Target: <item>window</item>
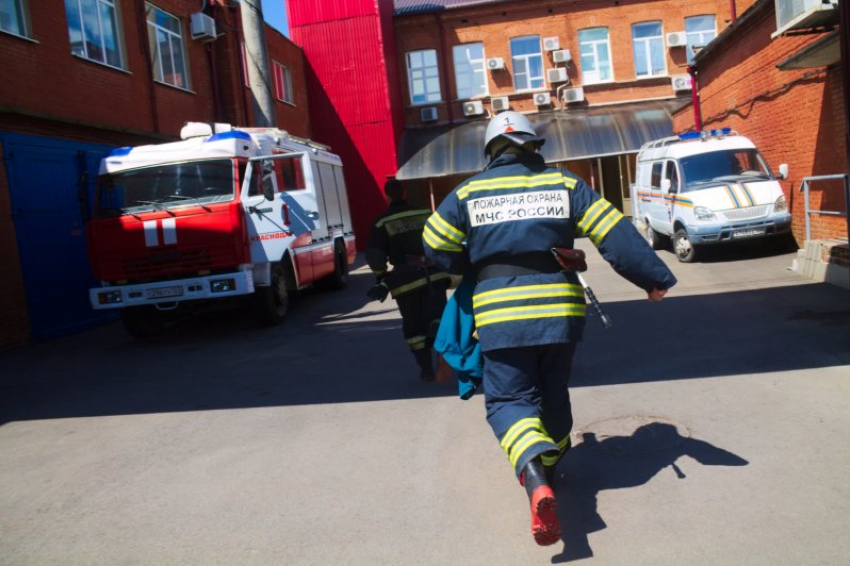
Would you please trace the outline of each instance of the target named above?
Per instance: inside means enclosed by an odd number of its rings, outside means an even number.
[[[442,101],[438,71],[436,50],[422,50],[406,53],[411,102],[415,105]]]
[[[241,68],[243,77],[244,86],[250,89],[250,84],[248,68],[247,50],[246,46],[243,41],[240,45],[241,60],[242,64]]]
[[[0,0],[0,31],[6,32],[25,37],[31,37],[31,32],[29,27],[28,10],[27,12],[26,0]]]
[[[302,166],[302,157],[296,157],[275,159],[275,172],[277,177],[278,191],[287,191],[302,190],[306,188]]]
[[[510,40],[510,44],[513,67],[514,88],[518,91],[538,89],[545,87],[540,37],[534,35],[514,38]]]
[[[453,52],[457,90],[457,98],[462,99],[467,99],[488,94],[484,51],[482,42],[454,46]]]
[[[663,162],[659,161],[652,164],[651,175],[651,180],[650,185],[652,190],[660,190],[662,170]]]
[[[116,0],[65,0],[66,12],[72,53],[89,60],[119,68],[124,68],[123,56],[120,47]]]
[[[293,98],[290,72],[287,67],[277,62],[273,61],[273,67],[275,94],[276,98],[283,102],[293,104]]]
[[[632,25],[633,46],[636,74],[637,78],[667,75],[663,33],[661,22],[645,22]]]
[[[705,46],[717,35],[716,28],[715,15],[704,15],[685,18],[685,28],[687,40],[687,59],[688,63],[692,63],[695,55],[694,47],[700,48]]]
[[[154,80],[184,89],[189,89],[189,85],[180,20],[149,4],[146,7],[148,35],[153,66]]]
[[[592,28],[579,31],[580,62],[582,73],[582,83],[589,84],[612,81],[613,77],[610,53],[610,49],[608,28]]]
[[[665,172],[665,179],[670,180],[670,184],[669,193],[677,193],[679,190],[678,172],[674,161],[668,161],[667,166]]]

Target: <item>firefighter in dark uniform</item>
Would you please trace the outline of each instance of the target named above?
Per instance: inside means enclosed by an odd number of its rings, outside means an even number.
[[[582,339],[586,306],[584,291],[575,272],[562,272],[550,249],[573,247],[575,237],[586,236],[620,275],[646,291],[651,301],[660,301],[677,280],[626,218],[578,177],[565,170],[548,167],[537,150],[543,144],[525,115],[507,111],[492,118],[485,135],[485,153],[491,161],[483,172],[465,181],[449,194],[428,221],[423,234],[426,255],[447,272],[478,277],[473,297],[473,314],[484,361],[484,388],[488,422],[530,498],[533,536],[539,545],[555,544],[561,537],[552,486],[556,464],[569,447],[572,418],[568,384],[575,344]]]
[[[435,374],[432,359],[432,348],[442,313],[447,301],[446,294],[450,280],[448,274],[434,267],[424,254],[422,240],[423,228],[432,211],[428,209],[412,206],[405,201],[406,196],[401,181],[391,179],[386,182],[384,190],[390,202],[387,211],[376,218],[372,225],[366,251],[367,262],[377,279],[377,284],[370,289],[368,296],[374,300],[383,301],[389,293],[396,300],[402,319],[403,334],[420,369],[420,378],[425,381],[433,381]],[[388,263],[393,266],[393,270],[388,273]]]

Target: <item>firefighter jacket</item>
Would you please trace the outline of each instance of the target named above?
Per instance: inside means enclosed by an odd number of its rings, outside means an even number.
[[[431,210],[412,206],[403,201],[393,201],[386,212],[378,216],[372,224],[366,251],[366,259],[369,266],[379,281],[385,282],[394,298],[441,280],[441,290],[445,290],[448,280],[448,274],[435,268],[425,256],[422,241],[422,233],[425,223],[431,214]],[[388,272],[388,264],[393,266],[392,272]]]
[[[434,263],[453,274],[472,269],[479,275],[473,298],[473,313],[482,350],[554,344],[581,340],[586,309],[584,292],[575,273],[564,273],[542,260],[552,247],[572,248],[576,237],[587,236],[604,257],[621,276],[648,292],[654,288],[667,289],[676,283],[675,277],[625,217],[583,181],[566,170],[547,167],[538,153],[505,154],[492,161],[486,170],[463,183],[447,196],[426,224],[423,234],[425,252]],[[512,276],[482,277],[493,264],[531,265],[537,269],[525,269]]]

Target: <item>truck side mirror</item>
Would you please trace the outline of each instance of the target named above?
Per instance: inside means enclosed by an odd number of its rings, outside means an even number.
[[[788,178],[789,174],[789,167],[787,163],[784,163],[779,165],[779,178],[783,180]]]
[[[270,201],[274,200],[275,193],[274,186],[270,183],[265,183],[264,185],[263,194],[266,200]]]

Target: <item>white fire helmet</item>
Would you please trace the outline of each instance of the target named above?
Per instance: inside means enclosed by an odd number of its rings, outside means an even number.
[[[523,146],[531,141],[537,147],[541,146],[545,143],[545,139],[538,136],[529,119],[525,116],[519,113],[512,111],[505,111],[493,117],[488,124],[485,135],[484,146],[484,152],[487,157],[490,144],[498,137],[503,137],[515,146]]]

